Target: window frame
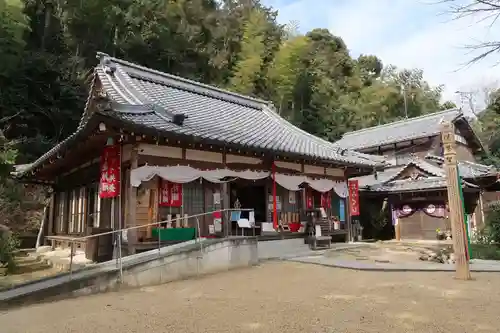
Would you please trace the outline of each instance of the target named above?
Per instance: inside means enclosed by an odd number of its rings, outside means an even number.
[[[68,234],[82,234],[85,232],[86,212],[86,194],[87,192],[86,187],[79,187],[71,190],[68,202],[69,202],[68,217]]]

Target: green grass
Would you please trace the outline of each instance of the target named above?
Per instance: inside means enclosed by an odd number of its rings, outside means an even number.
[[[471,244],[470,247],[472,260],[473,259],[497,260],[500,260],[500,245],[475,244]]]

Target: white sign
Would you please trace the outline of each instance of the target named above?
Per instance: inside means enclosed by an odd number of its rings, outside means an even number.
[[[213,225],[209,225],[209,234],[214,234],[215,232],[215,226]]]
[[[218,218],[214,219],[214,231],[217,232],[221,232],[222,230],[222,222],[221,218]]]
[[[289,203],[292,204],[296,204],[296,192],[294,191],[289,191]]]
[[[221,197],[220,192],[214,192],[213,195],[213,202],[215,205],[219,205],[221,202]]]
[[[278,197],[277,196],[276,209],[277,211],[281,211],[281,201],[277,200],[280,198]],[[268,204],[268,209],[272,211],[274,210],[274,205],[272,202]]]

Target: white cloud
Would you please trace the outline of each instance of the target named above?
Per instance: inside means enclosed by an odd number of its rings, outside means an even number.
[[[500,66],[495,66],[499,59],[498,55],[493,55],[489,58],[471,66],[463,66],[476,54],[471,54],[464,46],[483,41],[500,39],[500,32],[489,26],[489,21],[478,22],[478,18],[455,20],[444,14],[446,8],[441,5],[429,4],[430,0],[411,1],[407,0],[339,0],[334,1],[318,0],[301,0],[292,2],[283,0],[269,0],[268,3],[279,10],[279,18],[282,24],[294,19],[300,21],[302,30],[307,30],[317,27],[327,27],[335,34],[343,38],[354,57],[361,53],[377,55],[386,64],[393,64],[399,67],[420,68],[424,70],[425,78],[433,85],[445,84],[444,99],[454,100],[459,105],[460,101],[456,91],[469,91],[478,89],[493,82],[500,81]]]

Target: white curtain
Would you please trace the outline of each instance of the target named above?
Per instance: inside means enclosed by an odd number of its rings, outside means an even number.
[[[327,192],[333,189],[334,187],[335,182],[331,180],[324,178],[314,179],[307,177],[307,182],[310,186],[312,188],[317,191],[322,193]]]
[[[139,187],[141,183],[151,180],[153,177],[157,176],[165,180],[176,183],[188,183],[198,179],[202,178],[213,183],[221,183],[223,178],[229,177],[246,179],[249,180],[257,180],[269,177],[270,172],[266,171],[254,171],[250,170],[238,171],[227,169],[203,170],[196,169],[189,166],[183,166],[182,165],[165,167],[161,166],[144,166],[131,170],[131,185],[135,187]]]
[[[349,195],[347,183],[345,181],[341,181],[339,182],[335,182],[333,189],[337,195],[341,198],[347,198]]]
[[[290,191],[299,191],[300,189],[300,185],[306,182],[307,182],[307,177],[303,176],[292,175],[288,175],[277,173],[275,175],[276,184],[277,183],[281,186]]]
[[[201,170],[188,166],[176,165],[178,166],[143,166],[132,170],[130,176],[132,186],[139,187],[142,182],[146,182],[157,176],[165,180],[176,183],[188,183],[201,178],[213,183],[222,183],[224,178],[237,178],[249,180],[258,180],[267,178],[271,176],[270,171],[256,171],[248,170],[238,171],[227,169]],[[344,198],[348,197],[348,191],[346,182],[340,181],[335,181],[324,178],[320,178],[314,179],[306,176],[296,175],[288,175],[277,173],[275,175],[276,181],[279,185],[290,191],[300,191],[300,184],[307,183],[315,190],[322,193],[327,192],[333,189],[339,197]]]

